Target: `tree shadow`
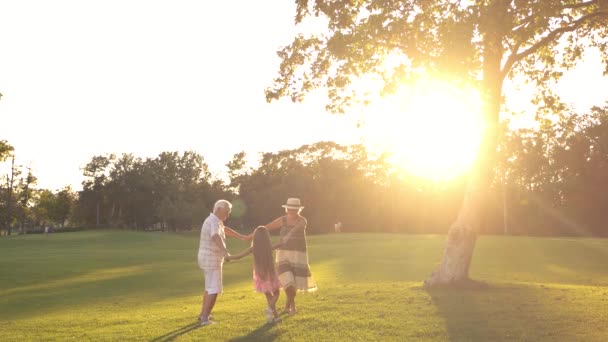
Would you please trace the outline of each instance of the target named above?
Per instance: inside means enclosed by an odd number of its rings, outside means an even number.
[[[521,285],[504,284],[473,289],[455,289],[445,288],[419,289],[428,293],[431,301],[437,309],[437,314],[444,319],[447,333],[450,341],[503,341],[574,340],[578,339],[575,334],[588,333],[579,329],[583,326],[571,321],[571,317],[585,321],[596,321],[597,319],[578,304],[575,292],[566,288],[541,285]]]
[[[200,323],[196,322],[184,326],[150,340],[150,342],[166,342],[171,341],[178,337],[191,331],[198,328]]]
[[[257,341],[273,341],[278,338],[279,332],[271,329],[276,325],[274,324],[267,323],[262,325],[255,330],[246,335],[230,339],[229,342],[236,342]]]
[[[57,311],[64,311],[70,308],[112,303],[118,306],[130,301],[141,303],[154,301],[169,296],[195,292],[197,286],[201,281],[194,275],[185,273],[178,269],[180,280],[186,278],[188,286],[176,290],[172,289],[170,280],[175,279],[176,273],[171,279],[171,274],[163,270],[158,271],[153,269],[151,265],[147,265],[140,270],[129,273],[121,272],[105,278],[97,278],[98,274],[110,273],[115,268],[98,269],[90,273],[90,276],[67,277],[54,282],[50,282],[45,286],[36,286],[6,289],[9,295],[0,296],[0,307],[11,308],[6,311],[0,309],[0,319],[12,319],[31,318]],[[153,287],[144,288],[142,284],[150,284],[157,284]],[[169,266],[160,264],[163,269]]]

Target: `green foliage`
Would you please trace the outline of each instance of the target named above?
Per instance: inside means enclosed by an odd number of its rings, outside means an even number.
[[[118,158],[112,155],[106,156],[95,156],[83,171],[88,178],[83,184],[83,189],[79,195],[76,211],[76,219],[83,224],[97,224],[97,216],[99,215],[101,225],[111,225],[139,229],[188,230],[201,224],[203,218],[216,200],[227,195],[223,185],[212,179],[202,155],[188,151],[181,154],[177,152],[162,152],[155,158],[141,159],[127,153]]]
[[[32,210],[34,214],[34,221],[46,225],[57,225],[63,227],[66,222],[72,213],[77,199],[77,194],[72,191],[68,186],[60,191],[54,193],[48,190],[39,190],[35,198]]]
[[[362,145],[343,146],[332,142],[320,142],[295,149],[263,154],[260,158],[258,167],[233,177],[230,182],[239,188],[239,199],[246,204],[247,210],[241,221],[251,227],[267,223],[285,212],[280,206],[289,197],[300,197],[306,207],[303,214],[308,218],[309,232],[326,232],[332,230],[336,222],[341,221],[348,231],[377,231],[437,229],[444,230],[455,211],[460,199],[461,182],[457,182],[444,187],[399,173],[388,163],[384,156],[370,156]],[[399,208],[402,203],[408,203],[411,209]],[[428,213],[435,210],[433,219]],[[427,205],[428,210],[418,210]]]
[[[483,290],[423,290],[420,281],[439,259],[444,237],[427,235],[365,234],[335,234],[309,237],[309,256],[313,274],[319,285],[317,293],[297,295],[298,314],[272,326],[266,325],[263,311],[266,305],[264,296],[253,291],[251,277],[252,261],[248,258],[224,266],[224,292],[218,299],[214,312],[218,325],[200,328],[195,325],[200,309],[204,281],[196,264],[197,234],[186,235],[108,231],[90,231],[77,233],[23,236],[0,240],[0,294],[0,335],[4,341],[45,340],[111,341],[122,340],[168,341],[311,341],[343,340],[362,341],[496,341],[505,340],[528,341],[603,341],[608,335],[606,304],[608,277],[605,261],[608,256],[608,241],[600,239],[553,239],[521,237],[481,237],[477,243],[476,257],[471,266],[471,276],[490,282],[490,288]],[[229,250],[234,253],[245,248],[245,243],[229,239]],[[285,297],[282,293],[278,305],[284,305]]]
[[[608,180],[608,107],[595,107],[587,114],[569,113],[545,124],[538,129],[523,129],[507,132],[501,146],[497,182],[499,186],[506,184],[512,224],[522,233],[531,232],[550,234],[601,235],[606,236],[608,232],[605,228],[606,217],[604,208],[608,205],[608,197],[604,187]]]
[[[0,140],[0,162],[4,161],[14,149],[6,140]]]
[[[278,76],[266,92],[267,101],[289,96],[293,101],[300,101],[313,89],[326,89],[329,101],[328,110],[342,113],[351,103],[370,99],[357,90],[357,81],[371,77],[382,82],[384,91],[392,91],[402,82],[412,80],[424,73],[435,75],[455,81],[478,84],[492,103],[489,118],[497,123],[502,83],[505,77],[522,77],[540,85],[539,101],[553,96],[544,85],[561,76],[561,71],[572,67],[581,57],[586,47],[597,46],[603,54],[604,60],[608,62],[606,37],[608,30],[608,11],[601,1],[545,1],[541,0],[525,1],[485,0],[481,1],[419,0],[382,1],[378,0],[346,1],[323,0],[319,1],[297,0],[295,24],[304,24],[315,19],[325,25],[323,31],[297,35],[291,43],[278,52],[281,61]]]
[[[460,207],[464,185],[464,177],[440,184],[418,178],[398,170],[381,155],[372,155],[361,145],[345,146],[330,142],[322,142],[287,150],[261,154],[255,168],[246,164],[247,154],[238,152],[227,165],[231,181],[227,185],[210,177],[201,155],[162,152],[158,158],[143,160],[126,154],[96,173],[105,179],[96,190],[94,180],[87,180],[72,211],[71,223],[95,225],[98,194],[102,194],[100,208],[102,224],[141,229],[187,230],[198,227],[217,199],[226,198],[236,204],[227,226],[247,231],[260,224],[265,224],[284,213],[280,206],[289,197],[300,197],[306,207],[303,213],[309,220],[308,233],[332,232],[335,222],[342,222],[344,231],[421,232],[445,233]],[[607,108],[595,108],[590,114],[557,116],[537,130],[505,131],[505,140],[500,147],[496,176],[486,203],[488,209],[482,233],[503,234],[505,217],[509,234],[546,235],[605,236],[608,232],[602,223],[608,219],[603,209],[608,203],[600,184],[607,184],[605,168],[608,163],[606,139]],[[42,204],[34,207],[38,219],[50,220]]]

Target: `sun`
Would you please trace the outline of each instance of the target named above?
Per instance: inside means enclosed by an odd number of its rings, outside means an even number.
[[[458,87],[444,81],[434,80],[424,80],[408,86],[404,86],[396,94],[383,98],[367,110],[362,127],[366,142],[374,149],[379,149],[389,153],[392,164],[409,174],[435,181],[446,181],[460,176],[468,171],[475,161],[484,130],[484,124],[479,93],[473,89]]]

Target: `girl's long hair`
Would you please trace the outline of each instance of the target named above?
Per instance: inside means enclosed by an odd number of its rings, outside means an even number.
[[[276,274],[272,251],[272,246],[269,232],[266,227],[260,226],[255,229],[253,237],[252,250],[255,271],[260,278],[264,280],[270,279]]]

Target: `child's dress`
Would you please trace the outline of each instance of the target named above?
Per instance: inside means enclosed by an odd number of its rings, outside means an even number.
[[[253,274],[254,288],[257,292],[266,293],[273,292],[280,289],[280,283],[278,278],[276,272],[268,279],[264,279],[260,278],[254,269]]]

